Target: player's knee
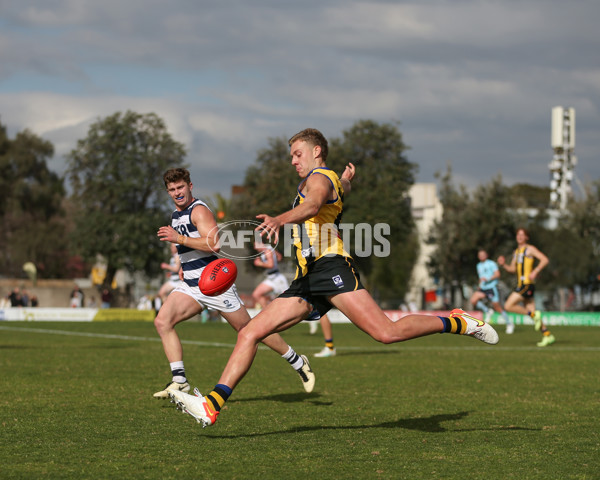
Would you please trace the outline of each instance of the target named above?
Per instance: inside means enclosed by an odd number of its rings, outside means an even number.
[[[395,336],[385,333],[372,337],[380,343],[388,345],[389,344],[395,343],[402,340]]]
[[[414,338],[418,335],[420,328],[413,323],[400,321],[395,322],[389,321],[385,326],[379,327],[375,333],[370,335],[377,341],[383,344],[391,344],[401,342]]]
[[[154,325],[158,333],[160,334],[170,329],[171,327],[171,323],[168,317],[164,316],[166,315],[161,315],[160,310],[158,314],[155,318],[154,321]]]
[[[398,341],[398,337],[397,332],[394,332],[391,328],[387,327],[377,329],[376,331],[370,334],[373,339],[380,343],[385,344],[389,344],[394,343]]]
[[[388,345],[387,344],[395,343],[393,339],[392,341],[392,337],[388,335],[377,335],[377,336],[373,338],[380,343]]]
[[[164,321],[160,313],[155,317],[154,321],[154,325],[156,329],[159,333],[163,330],[164,330]]]
[[[242,343],[251,344],[259,343],[260,339],[257,332],[253,328],[249,328],[247,323],[238,330],[238,343]]]

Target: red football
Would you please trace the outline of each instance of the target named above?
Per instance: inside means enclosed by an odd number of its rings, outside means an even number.
[[[235,263],[229,259],[218,259],[211,262],[203,269],[198,285],[202,294],[209,296],[216,296],[221,294],[228,290],[233,284],[235,282],[237,275],[237,268]]]

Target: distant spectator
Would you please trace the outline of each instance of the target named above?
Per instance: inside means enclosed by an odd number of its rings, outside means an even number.
[[[39,304],[38,299],[36,295],[32,295],[31,300],[30,298],[31,307],[38,307]]]
[[[11,307],[20,307],[22,306],[20,289],[16,286],[10,294],[9,297]]]
[[[106,308],[110,308],[112,299],[112,296],[110,292],[107,288],[102,289],[101,300],[101,308],[105,309]]]
[[[73,308],[79,308],[83,307],[84,303],[84,293],[82,292],[77,284],[75,284],[74,288],[71,293],[70,296],[70,307]]]
[[[137,310],[151,310],[152,308],[152,301],[149,295],[143,295],[139,300],[137,307]]]
[[[21,305],[24,307],[28,307],[30,302],[29,295],[26,289],[23,289],[21,295]]]

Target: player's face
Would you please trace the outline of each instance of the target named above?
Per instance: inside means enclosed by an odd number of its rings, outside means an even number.
[[[298,140],[292,144],[290,148],[290,152],[292,159],[292,165],[295,167],[298,174],[301,178],[305,178],[311,170],[318,166],[316,160],[316,156],[319,152],[320,147],[312,146],[305,141],[302,140]]]
[[[167,191],[169,195],[172,199],[175,204],[176,208],[180,210],[184,209],[192,200],[192,184],[181,180],[182,181],[172,182],[167,185]]]
[[[488,257],[487,252],[483,250],[479,250],[478,254],[478,258],[480,262],[481,262],[485,261]]]
[[[516,234],[516,240],[519,245],[521,245],[525,244],[528,240],[527,234],[522,230],[518,230]]]

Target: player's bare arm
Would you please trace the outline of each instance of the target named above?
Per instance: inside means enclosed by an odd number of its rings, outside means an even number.
[[[529,247],[529,251],[532,256],[538,260],[538,264],[531,272],[529,276],[530,280],[535,280],[543,268],[544,269],[549,263],[548,257],[535,247],[530,245]]]
[[[355,166],[350,162],[349,162],[341,176],[340,181],[342,184],[343,189],[346,194],[351,191],[351,182],[355,174]]]
[[[498,265],[503,267],[507,272],[511,273],[515,273],[516,269],[516,257],[515,259],[513,255],[513,258],[510,264],[507,264],[504,256],[499,256],[497,260]]]
[[[273,255],[273,251],[267,248],[264,252],[265,260],[262,259],[261,256],[256,257],[254,261],[254,265],[259,267],[266,268],[266,269],[273,268],[275,264],[274,261]]]
[[[279,230],[282,225],[290,223],[299,224],[317,215],[322,205],[331,197],[333,190],[331,183],[328,178],[323,175],[316,174],[310,176],[306,181],[304,188],[304,202],[298,206],[275,217],[264,214],[257,215],[256,218],[261,219],[262,223],[255,230],[262,235],[266,235],[269,240],[273,239],[276,243],[279,239]]]
[[[161,263],[161,268],[170,272],[175,273],[179,271],[180,267],[180,262],[178,259],[174,265],[168,263],[164,263],[166,262]]]
[[[216,222],[212,213],[209,209],[201,205],[192,209],[191,220],[198,230],[200,238],[193,238],[181,235],[174,229],[170,226],[164,226],[159,228],[158,235],[161,241],[166,241],[181,244],[194,249],[209,252],[218,252],[220,248],[218,240],[218,230]]]

